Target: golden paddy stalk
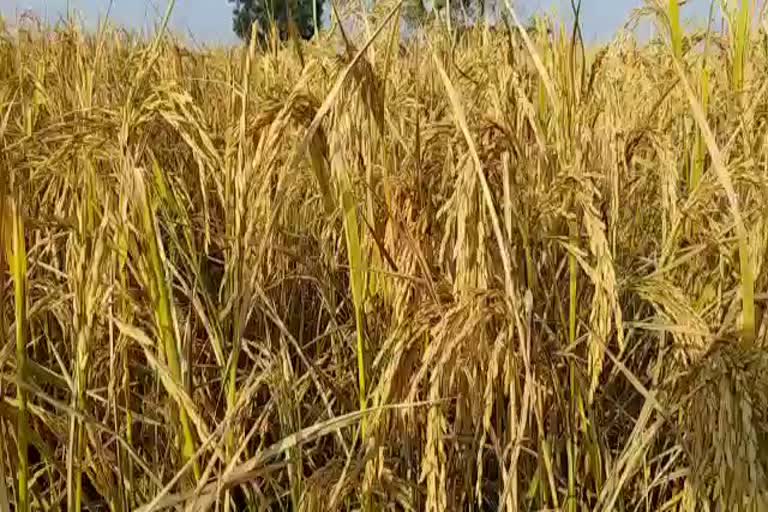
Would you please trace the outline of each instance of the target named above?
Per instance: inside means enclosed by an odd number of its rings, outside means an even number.
[[[637,40],[630,34],[584,49],[575,31],[553,19],[525,20],[509,1],[498,27],[445,27],[445,17],[424,23],[424,39],[399,37],[408,7],[395,2],[377,5],[360,34],[324,31],[312,42],[271,40],[265,47],[199,49],[163,30],[150,39],[105,25],[96,35],[73,24],[50,27],[23,21],[18,30],[0,29],[0,190],[3,200],[0,287],[0,431],[5,437],[0,509],[28,509],[195,510],[598,510],[764,510],[768,487],[765,419],[768,415],[767,303],[768,149],[768,78],[754,71],[768,67],[762,33],[753,32],[750,2],[728,2],[725,31],[713,23],[704,35],[684,28],[685,3],[649,0],[636,16],[654,16],[665,42]]]

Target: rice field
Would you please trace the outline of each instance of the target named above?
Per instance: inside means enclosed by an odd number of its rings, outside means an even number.
[[[160,26],[156,37],[144,38],[112,26],[88,32],[71,23],[50,27],[26,20],[13,30],[0,23],[0,477],[0,512],[37,510],[468,511],[756,511],[768,509],[768,20],[747,1],[729,3],[725,24],[694,32],[683,29],[676,1],[651,2],[635,16],[657,24],[657,38],[642,43],[627,31],[603,47],[583,47],[578,30],[551,21],[526,32],[514,11],[494,30],[478,27],[451,34],[443,24],[429,25],[422,37],[400,44],[400,4],[380,2],[358,37],[330,31],[315,41],[201,50],[188,48]]]

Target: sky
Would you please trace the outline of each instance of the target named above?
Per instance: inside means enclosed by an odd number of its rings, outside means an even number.
[[[76,11],[87,26],[93,26],[105,16],[111,2],[110,20],[115,23],[131,28],[150,31],[164,13],[168,0],[86,0],[0,0],[0,13],[12,22],[19,14],[29,10],[50,22],[54,22],[65,14],[68,6]],[[236,41],[231,29],[232,25],[231,17],[232,5],[225,0],[177,0],[170,24],[172,31],[188,36],[193,42],[204,44],[228,44]],[[586,42],[598,42],[607,40],[621,28],[633,9],[641,5],[643,0],[582,0],[582,28]],[[566,20],[570,12],[570,0],[512,0],[520,16],[526,17],[535,12],[553,13]],[[690,0],[684,9],[683,16],[691,23],[702,24],[708,12],[709,0]]]

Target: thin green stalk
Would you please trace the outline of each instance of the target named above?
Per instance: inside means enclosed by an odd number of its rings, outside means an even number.
[[[360,243],[356,205],[348,178],[340,179],[343,213],[344,211],[344,228],[350,267],[350,285],[354,305],[357,339],[357,357],[360,411],[364,413],[367,409],[366,375],[365,368],[364,317],[363,305],[366,276]],[[364,414],[361,418],[361,431],[363,440],[365,441],[367,420]]]
[[[7,235],[7,224],[10,220],[10,247],[6,247],[10,270],[14,285],[16,348],[16,381],[18,408],[17,431],[18,466],[18,488],[17,511],[22,512],[27,512],[29,508],[29,482],[28,439],[27,398],[24,384],[26,379],[26,340],[26,292],[27,284],[26,279],[27,269],[26,252],[23,221],[17,206],[22,202],[18,199],[10,202],[10,219],[6,218],[4,222]]]
[[[710,73],[707,64],[714,9],[714,0],[710,4],[707,29],[705,39],[705,44],[702,62],[700,80],[700,93],[703,113],[707,115],[709,108],[709,83]],[[704,167],[707,150],[702,133],[701,129],[697,129],[696,136],[695,154],[694,159],[690,182],[691,190],[697,189],[704,171]]]
[[[172,314],[172,297],[166,277],[159,239],[155,224],[155,219],[150,209],[149,203],[150,199],[146,194],[140,198],[142,210],[141,212],[144,231],[148,245],[149,257],[149,263],[155,298],[154,310],[160,341],[159,349],[163,350],[172,378],[183,388],[183,384],[180,359],[180,351],[176,338]],[[181,455],[184,463],[192,458],[196,450],[196,445],[189,417],[183,404],[179,402],[179,421],[181,429]],[[194,475],[196,479],[200,479],[200,468],[196,462],[193,466]]]
[[[312,9],[313,23],[314,35],[316,36],[318,35],[320,31],[320,27],[317,10],[317,4],[316,0],[311,0],[312,2]]]
[[[748,48],[750,21],[750,11],[749,0],[741,0],[740,7],[736,15],[733,47],[733,56],[732,85],[735,92],[742,92],[744,85],[746,60]]]
[[[0,175],[0,243],[3,247],[0,250],[0,276],[3,276],[5,271],[6,252],[10,253],[9,247],[4,244],[9,244],[11,237],[9,231],[10,214],[6,215],[10,207],[7,203],[5,188],[6,184],[4,175]],[[4,475],[0,480],[0,512],[10,512],[9,494],[6,484],[4,463],[5,459],[5,443],[0,443],[0,475]],[[5,312],[6,296],[5,294],[6,290],[5,286],[0,285],[0,347],[5,347],[7,342],[6,333],[6,319]],[[0,420],[0,435],[5,435],[4,426]],[[0,382],[0,396],[4,396],[4,391]]]
[[[703,173],[707,149],[700,130],[697,130],[696,134],[695,155],[693,165],[693,170],[691,176],[691,189],[693,190],[697,188],[701,180]],[[704,67],[701,71],[700,84],[701,91],[700,92],[703,112],[707,114],[709,102],[709,70]]]
[[[683,34],[681,25],[679,4],[677,0],[669,0],[668,7],[668,13],[670,28],[670,35],[673,57],[678,60],[682,59],[683,51],[682,43],[683,39]],[[662,230],[666,234],[666,226],[664,226]],[[682,116],[679,121],[684,122],[684,118]]]
[[[683,36],[680,18],[680,12],[678,0],[669,0],[669,10],[670,28],[672,48],[674,57],[678,59],[682,58],[682,52],[683,48],[682,44]]]
[[[367,440],[367,419],[364,413],[367,411],[366,364],[364,329],[364,295],[366,287],[366,272],[360,240],[357,207],[348,175],[343,168],[337,171],[340,199],[343,215],[343,224],[350,270],[349,278],[355,316],[357,364],[358,372],[358,387],[359,409],[361,413],[360,426],[362,442],[364,447]],[[364,486],[362,507],[364,511],[370,510],[370,495]]]

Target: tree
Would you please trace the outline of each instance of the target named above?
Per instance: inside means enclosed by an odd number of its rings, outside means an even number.
[[[229,3],[234,3],[233,16],[233,30],[241,39],[246,40],[250,37],[253,24],[256,23],[257,28],[256,33],[262,42],[266,42],[270,34],[270,26],[274,23],[278,30],[278,34],[281,40],[287,39],[289,35],[289,25],[288,20],[292,20],[298,32],[299,36],[306,40],[311,39],[320,27],[324,0],[228,0]]]
[[[493,7],[493,0],[432,0],[432,10],[439,13],[446,23],[449,29],[464,27],[475,26],[485,23],[486,19],[486,10],[488,6]]]
[[[408,23],[412,25],[424,24],[428,20],[429,12],[423,0],[405,0],[403,7],[403,19]]]

